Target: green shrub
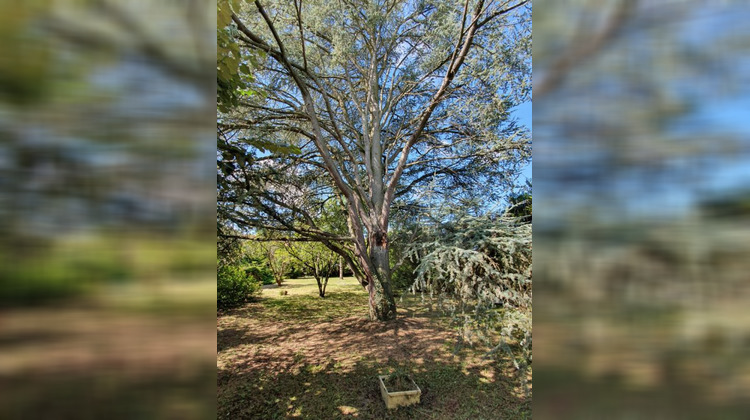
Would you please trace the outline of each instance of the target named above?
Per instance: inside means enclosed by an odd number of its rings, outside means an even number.
[[[260,262],[253,262],[246,265],[244,270],[247,275],[253,278],[258,282],[264,285],[274,284],[274,279],[272,271],[264,264]]]
[[[300,262],[296,261],[292,261],[289,265],[289,267],[285,277],[291,279],[296,279],[301,278],[305,276],[305,267]]]
[[[6,307],[36,305],[84,294],[89,284],[85,278],[78,277],[80,273],[62,265],[58,260],[48,265],[41,262],[35,264],[25,261],[13,266],[3,267],[0,271],[0,308]]]
[[[239,306],[246,302],[261,289],[260,283],[237,266],[227,265],[221,265],[217,271],[217,306],[221,309]]]
[[[416,278],[415,270],[419,264],[409,259],[405,259],[399,266],[395,267],[392,273],[391,281],[394,292],[400,294],[409,290],[413,284]]]

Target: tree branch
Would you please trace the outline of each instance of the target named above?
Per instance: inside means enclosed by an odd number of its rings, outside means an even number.
[[[564,80],[573,67],[588,59],[614,40],[621,31],[637,6],[638,0],[621,0],[603,28],[600,32],[583,40],[574,47],[560,55],[556,61],[549,67],[544,78],[534,85],[533,94],[537,99],[547,94],[558,87]]]

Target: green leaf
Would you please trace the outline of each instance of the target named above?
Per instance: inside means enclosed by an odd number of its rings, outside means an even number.
[[[227,26],[231,23],[231,16],[232,12],[230,7],[228,5],[224,7],[219,7],[217,10],[217,28],[223,28]]]
[[[217,67],[218,73],[223,80],[230,80],[232,77],[232,71],[227,65],[225,61],[222,61],[218,63]]]
[[[223,58],[223,61],[228,67],[231,70],[237,69],[239,65],[239,59],[240,58],[233,55],[231,56],[227,56]]]

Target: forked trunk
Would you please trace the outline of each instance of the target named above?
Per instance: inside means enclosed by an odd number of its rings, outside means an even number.
[[[319,297],[325,298],[325,293],[329,277],[330,277],[330,273],[322,273],[316,266],[314,269],[314,277],[315,277],[319,292]]]
[[[319,293],[319,297],[324,298],[325,298],[325,292],[328,280],[327,279],[323,280],[319,277],[316,277]]]

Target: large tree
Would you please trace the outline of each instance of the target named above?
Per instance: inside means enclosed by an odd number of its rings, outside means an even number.
[[[255,2],[241,9],[235,4],[230,29],[243,52],[259,57],[250,90],[258,94],[242,97],[237,105],[219,115],[219,212],[241,228],[292,234],[319,241],[338,254],[347,262],[362,285],[369,289],[371,318],[381,320],[394,319],[396,312],[390,282],[389,245],[388,231],[393,209],[428,204],[432,199],[467,201],[480,196],[490,201],[499,197],[503,183],[512,184],[518,167],[531,155],[529,134],[514,123],[508,114],[513,106],[527,100],[530,92],[530,2],[481,0],[421,2],[404,0]],[[317,223],[327,202],[339,202],[345,215],[345,234]]]

